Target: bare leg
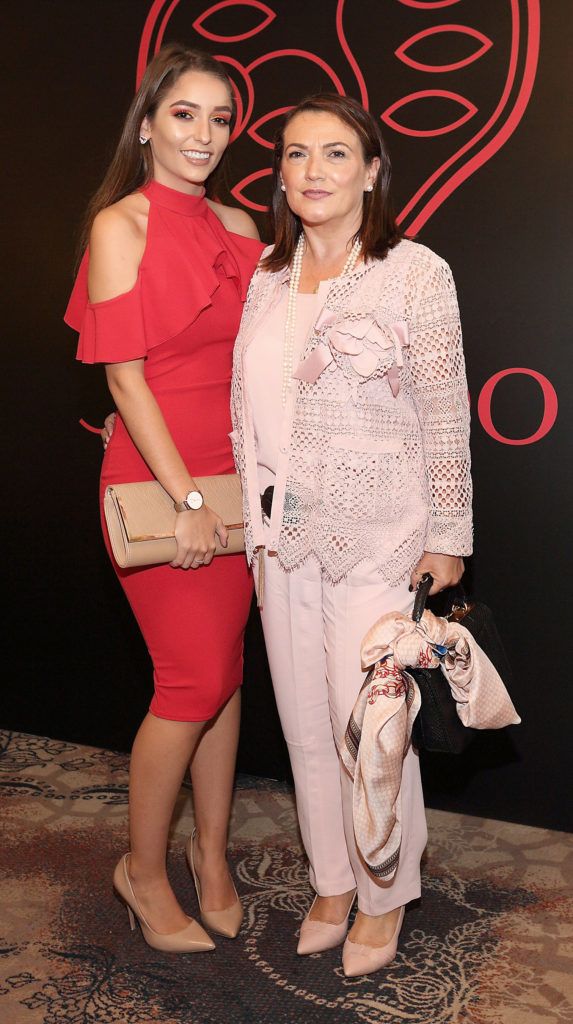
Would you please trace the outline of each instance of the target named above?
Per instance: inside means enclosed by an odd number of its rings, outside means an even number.
[[[236,900],[226,860],[227,839],[233,789],[240,720],[240,689],[238,689],[214,718],[207,726],[194,752],[191,762],[191,774],[197,835],[194,846],[194,861],[202,892],[202,905],[204,910],[224,910]]]
[[[178,722],[161,719],[148,714],[140,727],[133,746],[130,769],[130,876],[140,905],[151,927],[157,931],[165,933],[174,932],[187,927],[189,919],[180,906],[170,885],[166,870],[166,852],[169,829],[175,804],[187,766],[205,726],[205,722]]]

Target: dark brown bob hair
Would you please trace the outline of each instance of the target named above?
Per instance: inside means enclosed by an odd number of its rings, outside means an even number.
[[[328,93],[320,93],[306,97],[286,115],[282,126],[275,138],[272,178],[272,197],[270,211],[270,218],[275,245],[273,250],[260,264],[265,271],[276,272],[290,264],[302,228],[300,219],[291,212],[281,187],[280,171],[284,150],[284,134],[287,127],[298,114],[309,112],[321,112],[333,115],[354,131],[360,140],[365,162],[368,166],[376,156],[380,159],[380,167],[372,192],[364,192],[363,219],[355,237],[361,239],[363,259],[383,259],[387,253],[402,237],[396,223],[389,193],[391,174],[390,159],[377,122],[354,98]]]
[[[162,48],[150,62],[127,113],[118,145],[102,184],[89,203],[81,236],[80,250],[85,250],[94,218],[100,211],[147,184],[153,174],[153,159],[149,145],[140,145],[139,138],[142,121],[147,117],[151,120],[164,97],[182,75],[191,71],[205,73],[221,80],[228,88],[232,112],[230,127],[231,133],[236,119],[236,110],[232,86],[223,64],[207,53],[172,43]],[[206,183],[207,196],[215,196],[224,171],[225,154],[217,167]]]

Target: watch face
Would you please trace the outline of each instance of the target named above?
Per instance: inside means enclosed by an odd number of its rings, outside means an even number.
[[[203,504],[203,498],[202,494],[198,491],[192,491],[187,494],[186,501],[191,509],[197,510],[201,508]]]

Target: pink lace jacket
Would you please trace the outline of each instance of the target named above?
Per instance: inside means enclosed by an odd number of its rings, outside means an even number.
[[[257,549],[267,545],[287,571],[299,566],[312,552],[319,560],[326,576],[335,584],[363,559],[372,559],[389,584],[397,584],[412,570],[424,550],[456,555],[471,554],[472,536],[468,395],[455,286],[448,265],[425,246],[404,239],[382,260],[359,265],[351,274],[324,286],[324,303],[308,336],[287,402],[279,444],[280,453],[269,534],[264,534],[259,495],[256,442],[251,406],[244,383],[245,353],[263,318],[278,302],[282,289],[288,287],[289,269],[273,274],[258,269],[252,279],[235,348],[232,389],[233,443],[235,459],[243,484],[246,545],[249,563]]]

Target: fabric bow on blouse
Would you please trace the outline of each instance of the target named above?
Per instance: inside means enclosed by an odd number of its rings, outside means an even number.
[[[480,729],[500,728],[521,722],[506,689],[494,666],[468,630],[460,623],[437,617],[427,609],[418,623],[399,613],[385,614],[373,625],[363,640],[361,654],[363,669],[375,666],[361,690],[350,718],[340,753],[343,763],[354,781],[353,816],[357,844],[372,873],[385,881],[391,881],[397,869],[401,842],[401,796],[402,762],[409,745],[413,723],[421,703],[420,691],[408,667],[441,668],[452,691],[458,715],[465,726]]]
[[[314,328],[316,333],[324,333],[324,337],[306,358],[302,360],[293,375],[297,379],[313,384],[326,368],[335,362],[335,353],[347,355],[354,370],[364,378],[370,376],[378,366],[381,353],[394,349],[394,361],[387,371],[388,381],[394,397],[399,393],[399,370],[404,365],[403,350],[409,343],[407,322],[381,323],[372,315],[351,321],[343,314],[324,308],[318,318]]]

